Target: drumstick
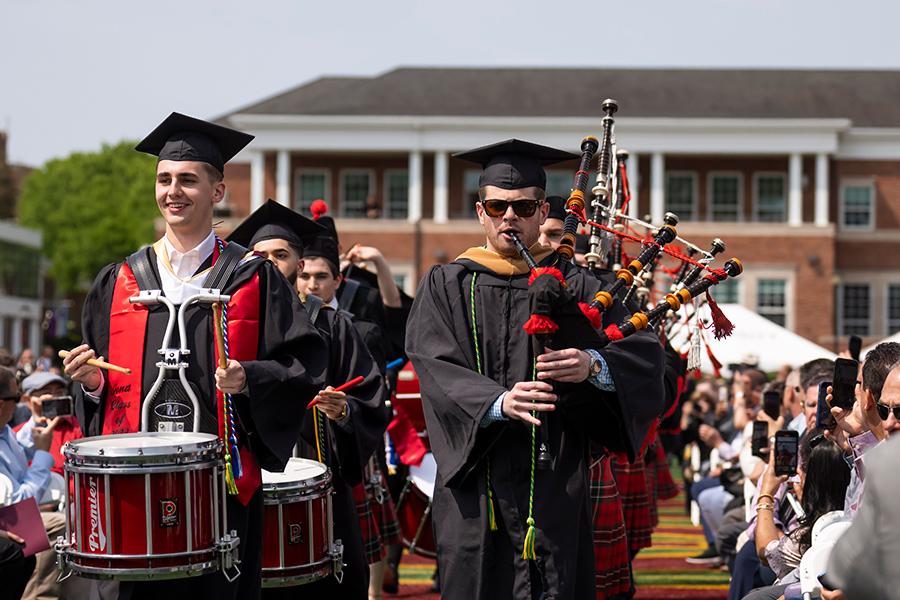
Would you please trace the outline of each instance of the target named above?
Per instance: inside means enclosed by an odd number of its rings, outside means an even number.
[[[131,374],[131,369],[112,364],[104,361],[93,359],[88,359],[86,364],[110,371],[113,371],[125,374]],[[65,350],[61,350],[57,353],[59,357],[64,359],[71,353]]]
[[[336,388],[331,391],[338,392],[342,392],[347,390],[363,382],[365,378],[361,375],[360,375]],[[318,401],[314,398],[307,406],[307,409],[311,408],[317,405]]]
[[[225,348],[224,337],[222,327],[222,304],[219,302],[212,303],[214,336],[218,357],[218,367],[223,369],[227,368],[227,358]]]

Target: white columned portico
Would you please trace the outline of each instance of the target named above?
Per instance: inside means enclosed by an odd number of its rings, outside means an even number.
[[[816,154],[815,180],[816,184],[815,191],[815,214],[814,221],[816,226],[823,227],[828,225],[829,219],[829,158],[827,154],[823,153]]]
[[[640,177],[639,160],[640,156],[637,153],[631,152],[627,163],[627,175],[631,197],[628,208],[628,215],[634,218],[639,218],[638,202],[639,198],[639,187]]]
[[[651,178],[650,207],[651,223],[656,224],[662,223],[665,211],[665,163],[663,153],[655,152],[651,158]]]
[[[23,319],[20,317],[14,317],[12,320],[11,343],[11,351],[13,355],[16,355],[24,349],[22,337]]]
[[[250,176],[251,182],[251,212],[262,206],[265,200],[265,155],[261,152],[257,152],[251,155],[251,171]]]
[[[409,153],[408,166],[408,222],[415,223],[420,221],[422,216],[422,155],[420,150],[414,150]]]
[[[439,151],[435,153],[434,166],[434,188],[433,192],[434,204],[434,223],[443,223],[448,222],[448,155],[446,151]]]
[[[290,153],[284,149],[277,152],[276,169],[276,201],[281,204],[287,207],[291,206],[290,197]]]
[[[788,189],[788,223],[792,226],[802,226],[802,156],[798,153],[792,153],[789,158]]]

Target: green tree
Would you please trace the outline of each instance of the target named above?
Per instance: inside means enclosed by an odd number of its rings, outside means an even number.
[[[114,146],[106,145],[98,152],[75,153],[65,158],[52,160],[30,174],[25,181],[18,208],[20,224],[43,231],[44,254],[52,261],[49,274],[63,292],[75,292],[87,290],[98,271],[107,264],[120,260],[138,248],[154,240],[154,219],[159,216],[154,198],[155,158],[134,150],[133,142],[122,142]]]

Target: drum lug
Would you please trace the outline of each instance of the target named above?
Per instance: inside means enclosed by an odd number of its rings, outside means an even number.
[[[333,561],[333,574],[340,585],[343,579],[343,546],[342,541],[339,539],[333,542],[331,549],[331,553]]]
[[[71,545],[63,536],[59,536],[54,546],[54,550],[57,556],[57,563],[60,573],[57,579],[57,583],[60,583],[70,577],[73,573],[68,565],[68,550]]]
[[[238,548],[240,540],[235,529],[227,533],[216,543],[216,548],[219,555],[220,568],[223,574],[230,584],[238,578],[241,573],[238,567],[240,561],[238,558]],[[234,571],[234,576],[228,573],[232,570]]]

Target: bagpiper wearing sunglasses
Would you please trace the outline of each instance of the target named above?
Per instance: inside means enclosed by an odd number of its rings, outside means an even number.
[[[660,344],[652,332],[631,336],[599,351],[570,348],[533,355],[529,338],[522,326],[529,318],[529,271],[509,234],[517,236],[541,266],[557,266],[571,294],[588,302],[603,283],[538,243],[539,227],[547,216],[544,166],[576,158],[570,153],[514,139],[455,155],[482,166],[476,210],[486,236],[485,245],[467,250],[450,264],[432,268],[418,290],[408,325],[407,351],[420,377],[426,421],[438,469],[433,509],[443,599],[554,597],[559,599],[594,597],[594,571],[586,461],[589,439],[601,439],[608,447],[632,453],[639,448],[642,425],[633,417],[632,408],[646,398],[662,398],[663,357]],[[533,425],[549,418],[552,469],[535,471]],[[593,422],[577,415],[578,404],[599,407],[604,417]],[[620,322],[628,315],[618,301],[604,315],[607,323]]]

